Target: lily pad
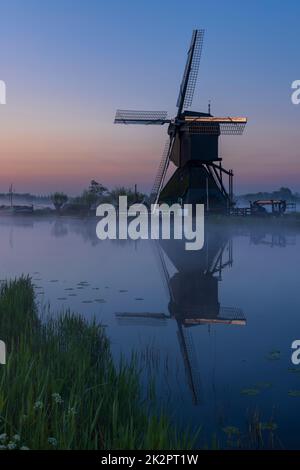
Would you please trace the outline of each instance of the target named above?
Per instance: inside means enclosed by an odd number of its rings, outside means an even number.
[[[292,397],[300,397],[300,390],[290,390],[288,393],[289,396]]]
[[[251,396],[255,396],[259,394],[260,392],[260,390],[256,388],[249,388],[241,390],[241,394],[244,395]]]
[[[270,360],[279,360],[280,358],[280,351],[278,350],[274,350],[272,351],[267,355],[267,359]]]

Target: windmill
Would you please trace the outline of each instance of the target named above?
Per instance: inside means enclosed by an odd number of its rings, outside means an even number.
[[[165,202],[169,204],[177,203],[204,204],[206,212],[228,212],[233,204],[233,171],[224,169],[218,151],[219,135],[241,135],[247,122],[247,118],[241,117],[218,117],[212,116],[209,103],[208,113],[185,110],[191,106],[197,79],[204,37],[204,30],[194,30],[188,52],[187,59],[177,101],[178,114],[172,119],[167,119],[167,111],[149,111],[117,110],[114,123],[123,124],[168,125],[168,138],[150,196],[151,203]],[[167,183],[165,185],[165,180],[170,161],[174,163],[177,168]],[[228,185],[224,184],[224,177],[228,178]]]

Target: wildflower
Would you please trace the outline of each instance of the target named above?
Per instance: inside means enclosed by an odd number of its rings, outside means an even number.
[[[0,435],[0,441],[3,442],[7,439],[7,434],[4,433]]]
[[[15,434],[12,439],[17,442],[20,441],[20,435],[16,434]]]
[[[73,415],[73,416],[77,414],[77,412],[75,407],[70,407],[69,406],[67,414],[68,413],[69,415]]]
[[[48,443],[54,447],[58,446],[57,445],[57,440],[53,437],[49,437],[48,439]]]
[[[12,450],[14,450],[16,448],[16,444],[14,442],[10,441],[7,446],[7,449]]]
[[[42,401],[38,400],[39,401],[36,401],[34,405],[34,409],[41,409],[43,408],[43,404]]]
[[[64,403],[63,402],[63,400],[59,393],[53,393],[52,396],[53,400],[54,398],[55,403],[60,404]]]

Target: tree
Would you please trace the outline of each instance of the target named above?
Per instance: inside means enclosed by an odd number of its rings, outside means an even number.
[[[278,192],[280,193],[283,198],[287,198],[288,199],[293,197],[293,193],[292,192],[289,188],[285,187],[281,187]]]
[[[145,195],[141,193],[133,191],[132,189],[122,186],[120,187],[116,187],[112,190],[110,192],[110,198],[113,203],[117,205],[118,205],[119,200],[119,196],[127,196],[127,201],[129,206],[135,203],[139,203],[143,201],[145,197]]]
[[[65,193],[61,192],[56,192],[50,196],[52,202],[56,210],[59,212],[64,204],[68,201],[68,197]]]
[[[90,185],[88,189],[89,192],[99,197],[103,196],[107,191],[107,188],[105,187],[100,183],[94,180],[91,180]]]
[[[107,192],[108,191],[106,187],[94,180],[91,180],[90,184],[88,189],[83,191],[83,192],[80,199],[81,199],[82,203],[86,205],[89,209],[91,208],[93,204],[95,204],[101,200],[101,199]]]

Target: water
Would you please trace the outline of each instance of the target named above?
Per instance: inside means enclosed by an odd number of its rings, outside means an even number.
[[[150,376],[155,379],[157,397],[168,409],[177,426],[201,427],[200,443],[210,445],[216,433],[219,445],[229,445],[227,427],[234,426],[248,442],[249,424],[256,418],[267,427],[276,425],[275,438],[269,430],[262,432],[267,446],[274,437],[274,447],[300,448],[298,419],[300,406],[300,397],[291,396],[291,391],[300,391],[300,372],[291,362],[291,343],[300,337],[300,284],[299,277],[300,255],[299,246],[300,234],[285,229],[224,227],[220,224],[206,229],[204,249],[198,252],[186,252],[181,241],[156,243],[149,241],[98,241],[95,232],[96,221],[65,218],[54,219],[12,218],[1,217],[0,274],[1,280],[29,273],[34,282],[40,309],[44,311],[49,301],[53,313],[69,308],[89,319],[95,318],[106,326],[115,359],[122,353],[129,358],[133,349],[139,353],[145,385]]]

